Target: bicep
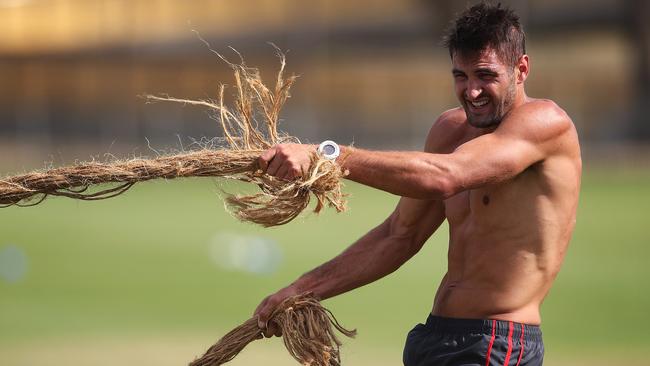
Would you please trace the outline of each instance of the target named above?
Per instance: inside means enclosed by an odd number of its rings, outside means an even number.
[[[445,219],[444,201],[415,199],[402,196],[395,210],[388,221],[390,226],[390,235],[395,238],[406,239],[413,245],[415,250],[419,250],[426,240],[435,232]]]
[[[399,202],[395,210],[389,219],[392,234],[398,236],[406,236],[411,238],[413,242],[422,245],[439,227],[445,219],[445,212],[444,201],[440,200],[420,199],[406,197],[402,197]],[[454,123],[449,121],[449,116],[454,114],[447,111],[440,116],[432,126],[425,141],[424,152],[431,153],[443,153],[449,150],[454,131],[451,127]]]
[[[449,155],[450,169],[455,178],[455,185],[459,191],[475,188],[485,185],[502,182],[512,178],[519,174],[529,167],[545,158],[545,154],[543,148],[530,140],[507,134],[492,133],[478,137],[462,145]]]
[[[455,182],[459,191],[479,187],[483,185],[497,183],[513,178],[529,167],[544,160],[551,155],[562,153],[566,135],[572,130],[572,122],[564,112],[553,103],[545,101],[538,101],[529,103],[511,112],[494,132],[477,137],[458,147],[453,153],[449,154],[450,160],[450,169],[456,176]]]

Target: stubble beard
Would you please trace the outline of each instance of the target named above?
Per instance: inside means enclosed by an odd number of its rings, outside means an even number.
[[[477,128],[489,128],[500,124],[502,120],[511,109],[515,99],[516,93],[516,85],[513,79],[511,80],[503,98],[495,105],[495,110],[491,115],[483,117],[474,117],[469,111],[469,107],[465,106],[467,120],[470,125]]]

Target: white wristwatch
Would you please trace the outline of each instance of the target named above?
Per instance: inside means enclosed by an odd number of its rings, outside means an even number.
[[[322,155],[326,159],[331,160],[335,160],[340,154],[340,149],[339,145],[334,142],[335,141],[327,140],[321,143],[318,148],[318,153]]]

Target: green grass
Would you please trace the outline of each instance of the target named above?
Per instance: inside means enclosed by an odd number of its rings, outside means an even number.
[[[264,229],[238,222],[224,212],[217,185],[209,179],[143,183],[120,197],[98,202],[83,202],[54,197],[33,208],[8,208],[0,210],[0,249],[12,244],[24,250],[28,258],[28,274],[21,282],[9,283],[0,279],[0,359],[10,351],[17,366],[16,350],[44,343],[99,339],[144,338],[154,335],[171,338],[191,334],[216,336],[248,318],[263,297],[333,256],[386,217],[398,198],[353,184],[346,185],[351,194],[349,213],[308,215],[280,228]],[[650,173],[637,172],[614,175],[595,172],[584,176],[577,228],[563,269],[543,307],[544,330],[549,365],[590,353],[605,361],[631,354],[641,354],[650,342],[650,319],[645,315],[650,306],[650,266],[646,265],[650,254],[647,210],[650,205]],[[434,292],[445,267],[447,229],[443,226],[419,254],[397,272],[383,280],[326,302],[344,324],[360,329],[358,340],[347,341],[344,353],[356,360],[377,352],[390,354],[391,363],[397,365],[406,332],[417,322],[423,321],[430,309]],[[277,241],[284,258],[276,273],[262,275],[222,270],[210,260],[209,243],[218,233],[234,233],[264,237]]]

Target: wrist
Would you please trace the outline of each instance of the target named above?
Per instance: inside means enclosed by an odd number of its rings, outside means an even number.
[[[287,289],[298,294],[306,292],[309,292],[310,290],[303,275],[288,286],[287,285]]]
[[[295,281],[287,287],[291,292],[297,294],[310,293],[314,295],[317,299],[322,299],[322,294],[319,288],[319,281],[314,281],[310,276],[308,272],[302,276]]]
[[[350,146],[346,146],[340,145],[340,156],[336,160],[336,162],[340,167],[344,173],[345,176],[348,177],[350,173],[350,157],[354,154],[355,148]]]
[[[339,157],[340,153],[340,146],[335,142],[331,140],[324,140],[318,147],[318,152],[323,158],[334,161]]]

